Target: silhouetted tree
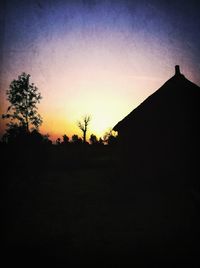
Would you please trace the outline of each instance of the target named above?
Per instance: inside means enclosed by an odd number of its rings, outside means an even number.
[[[48,134],[44,135],[43,135],[36,129],[35,129],[27,136],[29,136],[29,140],[31,143],[32,144],[41,145],[48,144],[52,144],[52,142],[49,138],[49,135]]]
[[[89,139],[91,144],[93,145],[98,144],[98,140],[96,136],[93,134],[91,134],[90,139]]]
[[[83,121],[82,122],[80,121],[79,120],[77,124],[78,126],[81,130],[83,133],[83,142],[86,143],[86,136],[88,128],[89,122],[91,121],[91,117],[87,115],[83,117]]]
[[[7,124],[12,130],[13,126],[15,128],[18,126],[24,128],[28,133],[30,130],[30,126],[31,126],[37,129],[42,123],[41,117],[37,111],[37,105],[42,97],[40,93],[39,94],[38,89],[32,82],[30,85],[29,81],[30,75],[25,73],[22,73],[17,80],[13,80],[10,85],[9,89],[6,93],[7,95],[7,99],[11,105],[7,108],[7,113],[2,115],[2,118],[8,118],[12,120]]]
[[[63,140],[62,144],[67,145],[69,142],[69,138],[65,133],[63,136]]]
[[[16,143],[21,144],[23,142],[24,144],[27,140],[28,133],[27,133],[25,128],[14,123],[13,123],[11,124],[10,124],[8,129],[7,129],[5,134],[2,137],[2,141],[5,143]]]
[[[61,139],[59,138],[57,138],[56,143],[56,145],[60,145],[61,143]]]
[[[45,134],[44,136],[43,134],[43,138],[44,144],[52,145],[52,142],[49,137],[50,137],[49,134]]]
[[[38,145],[42,144],[44,139],[43,140],[43,135],[39,133],[35,128],[30,134],[30,140],[32,144],[36,144]]]
[[[111,129],[109,129],[104,135],[103,140],[105,144],[111,145],[115,144],[115,143],[117,139],[117,133]]]
[[[72,137],[72,143],[77,144],[81,144],[82,143],[82,139],[77,136],[79,135],[74,134]]]
[[[105,144],[103,143],[103,139],[101,138],[100,137],[98,143],[101,145]]]

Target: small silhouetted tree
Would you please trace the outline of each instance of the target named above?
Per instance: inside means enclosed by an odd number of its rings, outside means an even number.
[[[82,143],[82,139],[78,137],[79,136],[75,134],[72,136],[72,140],[71,140],[73,144],[81,144]]]
[[[47,134],[43,135],[36,129],[33,130],[33,132],[32,130],[28,136],[29,136],[29,141],[30,141],[32,145],[45,145],[49,144],[48,145],[52,144],[52,142],[49,138],[49,135]]]
[[[91,144],[93,145],[98,144],[98,140],[96,136],[93,134],[91,134],[90,139],[89,139]]]
[[[117,133],[111,129],[109,129],[104,135],[103,140],[105,144],[112,145],[116,143],[117,137]]]
[[[78,121],[77,126],[78,124],[78,126],[81,130],[83,133],[83,142],[86,143],[86,136],[88,128],[89,122],[91,121],[91,117],[87,115],[85,116],[84,116],[82,121]]]
[[[7,100],[11,103],[7,110],[7,113],[2,115],[2,118],[7,119],[11,119],[11,121],[7,124],[9,128],[17,127],[24,128],[26,132],[30,132],[30,127],[37,129],[42,123],[41,117],[37,111],[37,105],[40,101],[42,97],[40,93],[39,94],[38,89],[32,82],[30,85],[29,81],[30,75],[25,73],[22,73],[17,80],[13,80],[10,85],[9,90],[6,91],[7,96]]]
[[[47,145],[52,145],[52,140],[51,142],[50,135],[49,134],[45,134],[44,136],[43,134],[43,143]]]
[[[103,140],[100,136],[98,143],[98,144],[103,145],[104,145]]]
[[[39,133],[35,128],[30,134],[30,139],[32,143],[32,144],[36,144],[39,145],[43,144],[43,139],[44,141],[43,135]]]
[[[65,133],[63,136],[63,140],[62,144],[65,145],[67,145],[69,142],[69,138]]]
[[[56,143],[56,145],[60,145],[61,143],[61,139],[59,138],[57,138]]]

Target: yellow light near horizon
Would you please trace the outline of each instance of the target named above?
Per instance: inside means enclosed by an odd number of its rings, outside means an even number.
[[[78,134],[81,138],[82,133],[77,125],[77,121],[82,120],[84,115],[90,115],[91,119],[88,127],[87,140],[91,134],[95,134],[98,138],[103,137],[106,131],[113,128],[117,122],[127,114],[133,106],[133,100],[129,108],[126,102],[121,100],[125,97],[120,92],[120,88],[124,85],[118,80],[114,80],[112,76],[112,82],[105,80],[98,79],[90,81],[86,80],[87,81],[82,80],[80,85],[75,85],[71,82],[71,87],[78,87],[70,94],[70,103],[68,100],[67,95],[62,94],[61,96],[57,95],[50,95],[45,105],[49,106],[49,102],[55,104],[51,106],[51,110],[47,113],[45,110],[50,110],[45,107],[44,111],[44,123],[41,129],[42,129],[43,133],[46,129],[55,141],[57,136],[61,137],[64,133],[70,137],[74,134]]]
[[[98,117],[97,115],[91,123],[91,129],[95,130],[94,131],[94,134],[99,137],[103,137],[103,136],[108,129],[110,125],[110,129],[111,128],[113,127],[111,122],[112,120],[108,118],[103,118],[106,117],[100,114],[99,115]]]

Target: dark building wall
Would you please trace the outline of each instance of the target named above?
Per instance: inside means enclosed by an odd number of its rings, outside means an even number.
[[[176,75],[170,79],[158,90],[149,97],[126,117],[115,126],[114,130],[117,130],[119,139],[118,146],[119,156],[121,164],[146,172],[146,169],[153,174],[158,173],[162,174],[163,172],[172,173],[178,173],[185,174],[198,173],[198,169],[199,139],[200,135],[199,128],[199,114],[200,88],[188,80],[176,70]]]

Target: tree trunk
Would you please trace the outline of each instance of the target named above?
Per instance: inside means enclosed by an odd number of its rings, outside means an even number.
[[[26,131],[29,132],[29,127],[28,116],[26,114]]]
[[[26,131],[29,132],[29,126],[28,111],[28,102],[26,98],[26,110],[27,108],[26,113]],[[29,86],[29,74],[27,77],[27,86],[26,84],[27,88],[27,92],[28,92]],[[27,97],[28,99],[28,94]]]
[[[83,142],[86,143],[86,131],[83,131]]]

